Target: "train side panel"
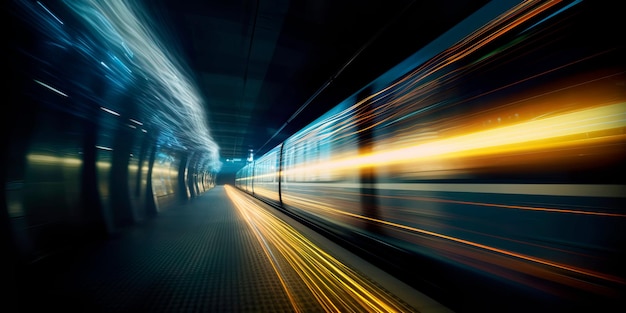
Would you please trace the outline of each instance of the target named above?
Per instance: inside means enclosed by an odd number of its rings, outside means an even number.
[[[271,150],[260,158],[254,162],[253,182],[254,186],[253,191],[254,195],[276,203],[280,203],[279,196],[279,180],[280,156],[281,146],[279,145]]]

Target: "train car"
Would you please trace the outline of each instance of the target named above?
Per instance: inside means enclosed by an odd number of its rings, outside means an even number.
[[[254,163],[250,163],[244,167],[237,172],[236,175],[235,185],[239,188],[249,193],[253,194],[253,182],[254,180],[253,175]]]
[[[252,174],[254,178],[251,182],[253,183],[251,190],[253,194],[278,204],[280,201],[278,190],[279,190],[279,169],[280,153],[283,145],[279,145],[268,152],[254,162],[253,172]]]
[[[359,154],[359,147],[358,128],[352,106],[346,104],[355,102],[348,100],[331,112],[324,118],[291,137],[285,141],[283,151],[283,169],[281,189],[281,196],[284,206],[296,210],[302,214],[322,222],[335,224],[347,229],[356,226],[352,231],[358,231],[359,227],[344,215],[333,214],[330,210],[340,208],[347,213],[360,214],[360,173],[358,168],[341,168],[333,165],[334,161],[356,159]]]
[[[435,54],[430,46],[379,78],[283,143],[280,173],[263,173],[279,179],[281,207],[342,242],[350,242],[359,251],[369,250],[370,259],[402,277],[448,299],[452,307],[460,310],[505,308],[509,311],[536,309],[564,310],[610,306],[623,300],[626,283],[624,272],[626,237],[626,182],[623,176],[626,144],[625,40],[603,35],[619,29],[613,11],[594,2],[522,2],[498,14],[460,39],[448,33],[437,40],[440,50]],[[237,179],[256,182],[258,176],[242,174]]]

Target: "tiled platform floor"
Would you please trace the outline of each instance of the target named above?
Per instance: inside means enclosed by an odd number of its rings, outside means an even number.
[[[292,280],[288,294],[251,229],[241,217],[227,196],[223,186],[218,186],[186,204],[165,211],[158,217],[135,226],[110,239],[92,246],[78,254],[37,267],[22,282],[20,301],[25,312],[47,312],[59,310],[64,312],[296,312],[290,298],[298,300],[298,308],[305,308],[306,313],[323,311],[305,284],[295,275],[286,278]],[[446,310],[418,293],[403,286],[393,285],[415,311]],[[327,241],[326,245],[344,260],[352,259],[361,272],[385,284],[393,280],[347,252]],[[319,236],[315,240],[320,243],[325,240]]]

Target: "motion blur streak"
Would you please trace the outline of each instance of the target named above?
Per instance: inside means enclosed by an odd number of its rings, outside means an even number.
[[[269,248],[268,244],[263,235],[259,233],[259,229],[253,226],[251,219],[252,218],[246,208],[248,206],[253,206],[255,205],[248,200],[235,193],[229,186],[224,186],[229,197],[240,213],[254,232],[271,264],[281,282],[286,293],[289,298],[295,312],[301,312],[296,299],[294,297],[290,291],[290,289],[287,285],[286,280],[283,276],[282,272],[275,260],[275,258]]]
[[[469,192],[475,192],[491,194],[511,194],[534,195],[551,195],[562,196],[585,197],[605,197],[626,198],[626,186],[622,185],[598,184],[534,184],[530,183],[514,184],[494,184],[484,183],[480,184],[438,183],[422,183],[382,184],[376,184],[381,189],[428,191]],[[623,216],[623,214],[614,215],[609,213],[604,213],[584,211],[576,211],[576,213],[583,214],[594,214],[616,216]],[[544,209],[551,212],[554,209]]]
[[[37,80],[33,80],[37,83],[55,92],[56,93],[65,97],[68,97],[68,95],[62,92],[57,89],[46,84]]]
[[[622,278],[595,272],[561,264],[505,250],[474,242],[439,233],[391,222],[351,213],[331,208],[320,203],[316,203],[315,207],[321,210],[327,211],[330,213],[345,215],[352,217],[399,228],[401,229],[436,237],[460,243],[510,256],[566,270],[603,279],[621,283],[626,283],[626,281]],[[310,202],[307,206],[311,206]]]
[[[146,94],[138,100],[153,117],[150,122],[165,130],[161,133],[162,141],[172,140],[177,141],[182,140],[184,145],[193,145],[208,154],[212,168],[218,170],[222,167],[219,158],[219,148],[212,138],[207,124],[202,99],[192,81],[185,72],[182,65],[177,63],[180,58],[168,51],[156,32],[145,25],[156,25],[140,6],[138,2],[94,0],[88,1],[65,0],[66,4],[83,19],[86,24],[91,28],[92,34],[98,34],[105,40],[112,50],[125,56],[124,62],[113,54],[112,61],[127,71],[127,75],[134,74],[133,79]],[[130,69],[125,63],[133,64]],[[117,77],[123,76],[119,72]]]
[[[616,142],[625,140],[621,129],[626,127],[626,103],[616,103],[551,117],[525,122],[519,124],[492,129],[434,141],[422,144],[350,158],[301,167],[285,171],[285,175],[307,172],[314,170],[342,170],[359,167],[378,166],[426,160],[441,160],[447,158],[460,158],[494,154],[517,153],[547,149],[581,146],[592,143],[596,145],[599,141]]]
[[[435,282],[459,298],[458,307],[465,310],[470,293],[478,311],[553,311],[543,305],[554,306],[557,311],[587,311],[618,300],[623,307],[626,185],[623,176],[626,140],[626,107],[623,39],[601,36],[620,27],[605,4],[592,1],[522,1],[513,3],[508,11],[490,18],[461,39],[455,39],[426,61],[417,58],[402,75],[379,78],[238,172],[236,186],[328,232],[404,276],[416,273],[410,280],[417,282]],[[497,302],[505,309],[485,309],[485,302]],[[478,288],[480,278],[488,282]]]
[[[415,311],[410,307],[401,303],[373,284],[316,246],[296,230],[261,207],[246,196],[227,185],[225,188],[229,197],[255,233],[283,283],[287,292],[292,289],[287,284],[288,280],[282,277],[289,275],[278,264],[277,256],[281,255],[291,266],[308,287],[323,308],[328,311],[353,312],[363,311],[374,312],[404,312]],[[298,312],[307,310],[307,308],[300,308],[297,303],[293,303],[294,310]]]
[[[460,45],[463,49],[447,49],[449,50],[441,55],[446,58],[446,61],[438,64],[427,72],[423,74],[425,77],[455,62],[460,60],[511,30],[528,20],[543,12],[553,6],[557,5],[560,1],[551,1],[541,4],[542,1],[524,1],[514,8],[513,8],[506,14],[486,25],[483,29],[476,32],[462,40]],[[458,52],[452,54],[454,50],[458,50]]]
[[[77,158],[65,157],[59,157],[52,155],[34,154],[30,154],[26,156],[29,161],[41,164],[54,164],[73,165],[78,166],[82,164],[82,160]]]
[[[442,199],[433,198],[417,197],[386,197],[389,198],[404,199],[426,201],[457,204],[470,205],[476,205],[481,206],[502,208],[523,210],[538,211],[561,213],[581,214],[592,215],[615,217],[619,217],[626,218],[626,214],[614,213],[596,212],[592,212],[580,210],[573,210],[550,208],[525,206],[511,205],[490,203],[461,201]]]

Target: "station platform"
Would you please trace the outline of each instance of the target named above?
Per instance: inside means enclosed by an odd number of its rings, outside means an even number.
[[[447,308],[270,206],[228,185],[219,185],[209,191],[187,202],[161,212],[159,216],[129,228],[112,237],[77,251],[54,257],[33,266],[19,281],[18,293],[20,312],[41,312],[55,310],[66,312],[452,312]]]

